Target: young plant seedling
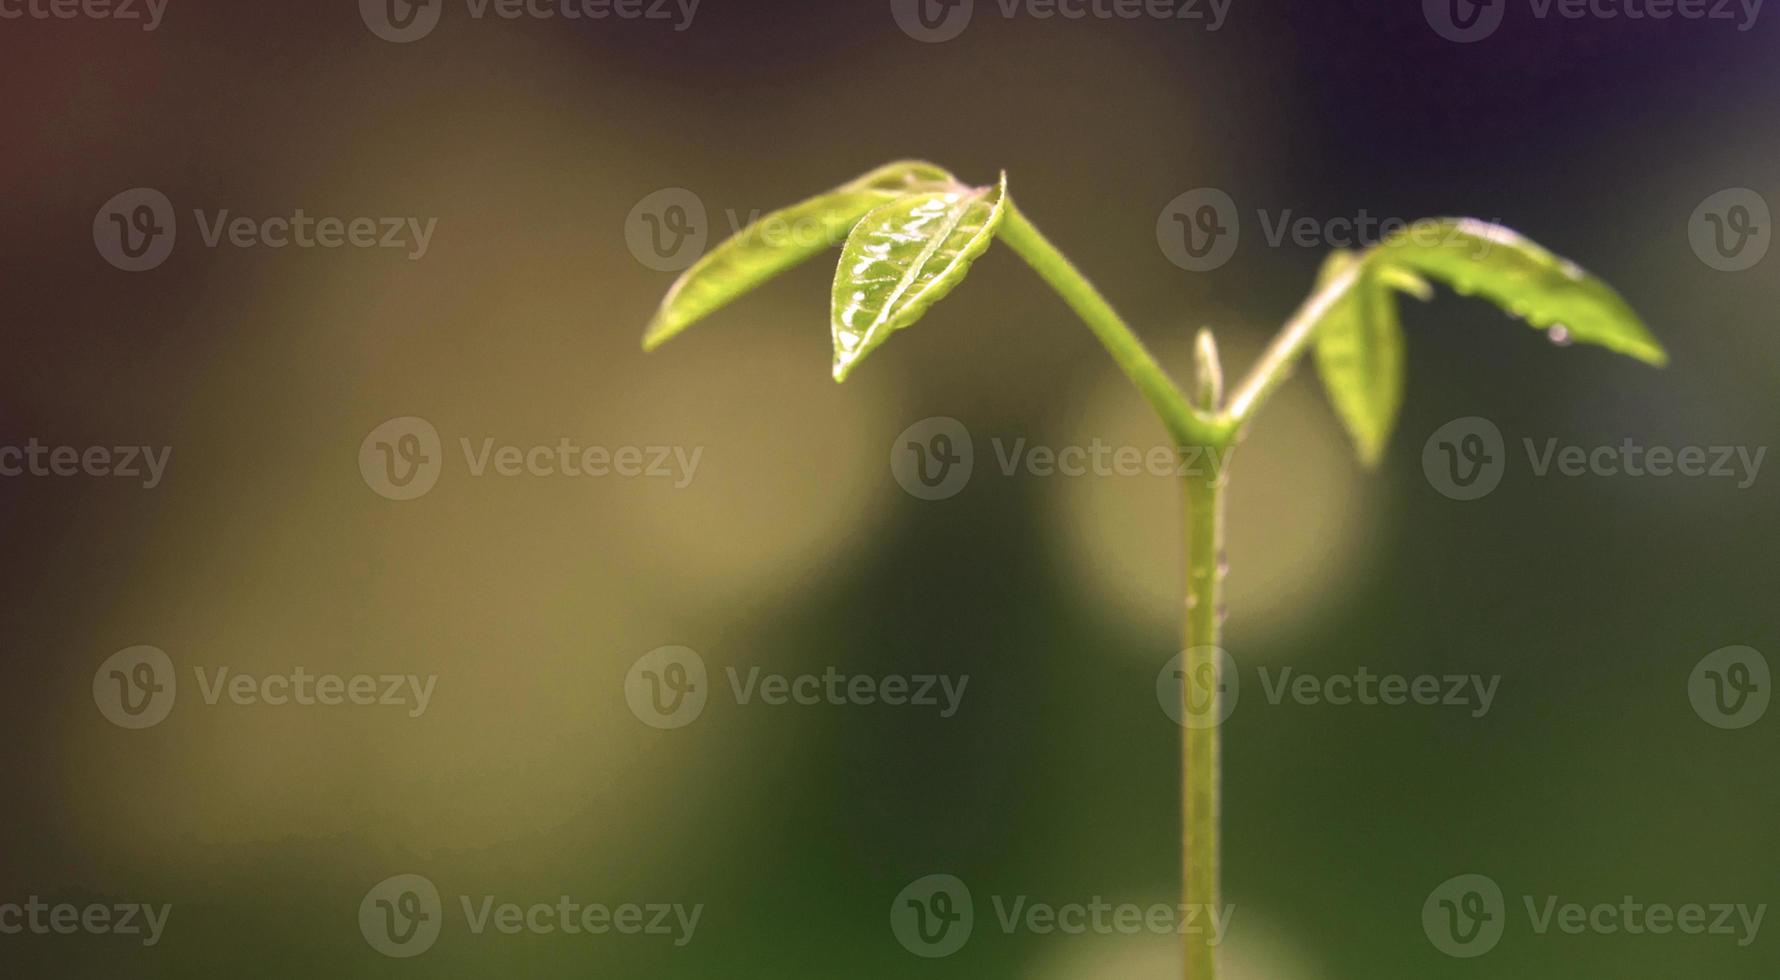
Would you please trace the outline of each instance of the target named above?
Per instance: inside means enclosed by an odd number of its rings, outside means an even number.
[[[1009,197],[1005,173],[995,185],[969,186],[932,163],[906,161],[886,165],[835,189],[759,219],[702,257],[672,286],[642,341],[649,351],[749,290],[844,239],[831,296],[834,378],[843,382],[862,360],[953,290],[995,239],[1003,241],[1044,279],[1078,315],[1154,410],[1179,448],[1222,460],[1296,362],[1313,347],[1318,373],[1361,461],[1369,467],[1380,459],[1394,427],[1405,386],[1404,344],[1395,294],[1430,298],[1429,278],[1486,299],[1557,339],[1595,344],[1659,367],[1668,355],[1618,294],[1582,269],[1499,225],[1471,219],[1432,219],[1409,226],[1363,252],[1336,252],[1325,263],[1316,288],[1280,331],[1247,376],[1226,395],[1216,343],[1208,329],[1197,333],[1194,377],[1183,392],[1097,290],[1027,219]],[[1182,726],[1183,905],[1207,909],[1219,908],[1219,756],[1218,711],[1225,472],[1184,479],[1186,582],[1182,664],[1189,722]],[[1187,938],[1184,951],[1186,980],[1215,980],[1215,949],[1202,939]]]

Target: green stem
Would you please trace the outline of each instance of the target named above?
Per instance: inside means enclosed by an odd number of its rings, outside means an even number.
[[[1316,328],[1335,304],[1339,302],[1360,279],[1364,263],[1356,262],[1312,293],[1275,337],[1260,359],[1231,396],[1228,407],[1222,418],[1229,431],[1235,431],[1247,424],[1274,389],[1285,380],[1297,360],[1309,346]]]
[[[1186,579],[1186,612],[1183,638],[1182,773],[1182,903],[1199,909],[1200,922],[1218,914],[1220,895],[1221,762],[1220,757],[1221,692],[1215,672],[1221,668],[1220,632],[1224,613],[1222,582],[1225,572],[1223,529],[1223,491],[1230,443],[1227,439],[1200,456],[1213,462],[1209,471],[1184,476]],[[1194,392],[1198,410],[1215,417],[1222,407],[1222,369],[1214,338],[1209,330],[1201,330],[1196,345]],[[1203,934],[1185,941],[1185,980],[1215,980],[1216,952]],[[1193,712],[1194,703],[1205,704],[1193,686],[1211,668],[1210,711]]]
[[[1215,427],[1195,413],[1185,396],[1096,287],[1031,224],[1009,198],[998,235],[1036,271],[1080,317],[1149,402],[1179,445],[1206,445],[1215,435]]]
[[[1102,295],[1009,201],[998,237],[1015,250],[1077,313],[1155,410],[1179,446],[1199,450],[1198,458],[1213,460],[1212,469],[1185,477],[1187,584],[1184,649],[1191,653],[1182,666],[1189,673],[1182,691],[1192,691],[1192,659],[1215,665],[1222,611],[1222,486],[1235,424],[1219,413],[1223,378],[1210,332],[1202,331],[1195,347],[1194,401],[1190,402]],[[1218,726],[1182,726],[1182,902],[1208,912],[1219,908],[1219,747]],[[1208,933],[1184,939],[1185,980],[1216,980],[1215,948]]]
[[[1182,668],[1184,704],[1181,740],[1182,792],[1182,903],[1199,910],[1200,922],[1221,913],[1219,869],[1220,791],[1220,708],[1214,701],[1209,711],[1191,702],[1197,697],[1222,698],[1216,689],[1195,691],[1195,682],[1205,664],[1217,669],[1223,606],[1223,471],[1184,477],[1187,584]],[[1205,933],[1185,938],[1185,980],[1215,980],[1216,950]],[[1216,458],[1228,459],[1221,449]]]

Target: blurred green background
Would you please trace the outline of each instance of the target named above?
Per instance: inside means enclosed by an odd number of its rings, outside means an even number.
[[[1673,354],[1667,371],[1571,346],[1452,295],[1405,307],[1411,358],[1406,411],[1384,466],[1362,473],[1308,369],[1271,404],[1234,464],[1228,646],[1245,668],[1502,675],[1493,710],[1270,704],[1251,686],[1225,729],[1227,962],[1233,980],[1489,977],[1761,978],[1780,974],[1775,938],[1534,934],[1518,900],[1764,903],[1776,897],[1780,777],[1774,716],[1734,732],[1704,724],[1688,701],[1694,664],[1727,644],[1779,654],[1776,480],[1534,476],[1519,444],[1768,447],[1780,433],[1777,257],[1729,274],[1695,256],[1689,220],[1709,194],[1740,187],[1780,204],[1777,24],[1536,19],[1522,3],[1487,41],[1449,43],[1414,4],[1235,3],[1220,30],[1178,21],[1006,17],[986,1],[957,39],[927,44],[900,31],[886,3],[702,2],[692,22],[472,18],[455,3],[423,40],[386,42],[348,1],[290,6],[173,1],[157,31],[95,19],[3,21],[0,445],[172,445],[167,481],[0,478],[5,538],[0,902],[171,902],[167,934],[154,949],[121,937],[0,935],[0,975],[27,977],[1173,977],[1173,937],[1003,934],[988,900],[1169,902],[1178,877],[1177,733],[1153,693],[1180,613],[1178,490],[1166,478],[1002,476],[990,442],[1155,446],[1165,438],[1086,331],[1005,248],[842,388],[828,380],[827,260],[796,271],[645,358],[637,339],[671,277],[640,262],[624,232],[641,200],[680,187],[704,203],[712,233],[895,158],[926,157],[985,183],[1004,167],[1021,208],[1094,278],[1176,373],[1187,370],[1192,330],[1212,324],[1238,373],[1307,291],[1326,249],[1268,245],[1256,217],[1471,214],[1514,226],[1617,284]],[[202,704],[190,668],[284,671],[436,674],[427,712]],[[702,902],[696,938],[470,935],[455,896],[550,902]],[[718,675],[759,665],[765,672],[969,675],[957,715],[882,706],[738,706]],[[457,441],[550,444],[701,446],[695,481],[469,477]],[[190,212],[285,215],[434,217],[429,252],[206,247]],[[162,647],[182,672],[178,705],[164,723],[138,732],[108,724],[91,691],[101,661],[133,643]],[[977,440],[976,475],[951,499],[924,502],[900,491],[886,460],[900,431],[931,415],[958,418]],[[977,932],[956,956],[921,960],[893,939],[888,909],[905,884],[943,871],[977,895]],[[380,956],[356,925],[368,888],[404,872],[426,875],[446,897],[444,934],[417,959]],[[371,492],[355,459],[367,431],[410,414],[437,427],[449,462],[436,488],[408,503]],[[1478,960],[1445,957],[1420,928],[1430,890],[1475,871],[1509,894],[1508,935]],[[180,212],[178,245],[159,269],[126,274],[94,248],[94,212],[132,187],[159,188]],[[631,664],[664,644],[693,647],[711,668],[712,704],[676,731],[642,725],[624,698]],[[1512,457],[1500,489],[1473,503],[1447,499],[1423,476],[1423,442],[1464,415],[1493,420]],[[1228,192],[1245,222],[1235,257],[1211,272],[1181,270],[1158,247],[1157,218],[1177,195],[1206,186]]]

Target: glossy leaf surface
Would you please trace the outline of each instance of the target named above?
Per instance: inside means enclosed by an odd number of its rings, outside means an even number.
[[[873,210],[855,226],[844,247],[834,283],[831,316],[834,347],[833,374],[843,381],[855,365],[895,332],[909,326],[962,281],[974,261],[989,247],[1004,216],[1005,175],[995,187],[967,188],[910,195]]]
[[[704,255],[675,281],[647,330],[642,345],[650,351],[694,323],[770,279],[840,242],[863,216],[875,208],[906,195],[960,186],[943,168],[917,161],[902,161],[876,169],[840,187],[760,217]]]
[[[1620,295],[1598,278],[1507,228],[1475,219],[1451,218],[1420,222],[1376,247],[1369,260],[1407,269],[1448,284],[1461,294],[1481,296],[1537,328],[1559,330],[1566,339],[1595,344],[1659,367],[1667,362],[1667,353]]]

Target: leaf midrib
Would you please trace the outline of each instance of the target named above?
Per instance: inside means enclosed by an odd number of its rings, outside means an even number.
[[[967,196],[948,218],[942,230],[929,241],[900,279],[896,287],[882,305],[878,314],[863,336],[860,345],[861,349],[866,348],[877,332],[892,319],[901,298],[912,286],[934,254],[952,237],[974,204],[982,198],[983,191],[975,191]]]

